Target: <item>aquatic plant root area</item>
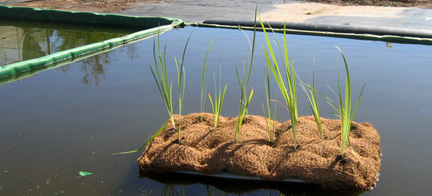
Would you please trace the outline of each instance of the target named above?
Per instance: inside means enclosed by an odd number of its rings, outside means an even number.
[[[220,116],[218,128],[213,129],[213,115],[206,113],[194,113],[182,117],[181,142],[178,141],[178,132],[173,129],[170,122],[165,128],[150,144],[138,160],[143,172],[195,171],[205,175],[215,174],[225,171],[236,174],[246,176],[260,177],[264,180],[277,181],[294,178],[315,184],[320,184],[323,188],[336,189],[350,189],[369,190],[377,181],[381,162],[380,155],[380,137],[370,122],[360,123],[353,122],[349,138],[351,147],[347,147],[343,156],[341,156],[340,121],[322,118],[322,125],[325,139],[321,139],[313,116],[302,116],[296,125],[297,135],[297,148],[294,149],[291,121],[289,120],[283,123],[275,122],[275,141],[271,144],[268,139],[268,133],[267,118],[261,116],[247,115],[243,121],[238,140],[234,142],[234,132],[238,118]],[[175,116],[176,122],[180,121],[179,116]]]

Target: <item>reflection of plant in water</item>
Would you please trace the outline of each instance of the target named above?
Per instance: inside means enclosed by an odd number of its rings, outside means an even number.
[[[285,196],[285,194],[279,191],[273,190],[268,190],[268,194],[266,195],[271,196]]]
[[[185,185],[179,185],[165,184],[161,194],[163,196],[184,196],[188,195],[185,190]],[[243,193],[230,193],[219,189],[214,186],[206,184],[205,187],[205,192],[208,194],[204,194],[204,190],[201,195],[214,196],[218,196],[239,195],[243,195]],[[284,194],[278,190],[268,190],[267,194],[265,195],[272,196],[285,196],[285,194]]]
[[[24,38],[23,41],[23,47],[25,47],[22,51],[22,60],[27,60],[40,57],[47,55],[50,47],[49,36],[51,35],[52,31],[53,30],[32,29],[23,29]],[[45,48],[46,46],[46,49],[42,49]]]
[[[2,27],[2,32],[4,31],[9,32],[6,41],[6,45],[10,45],[11,49],[13,48],[15,54],[11,56],[10,54],[6,61],[3,54],[0,54],[0,65],[4,65],[40,57],[69,49],[94,43],[126,35],[128,33],[135,31],[134,29],[125,29],[120,30],[105,26],[85,26],[62,23],[55,23],[48,25],[48,23],[40,22],[25,22],[23,25]],[[128,57],[131,51],[133,56],[134,47],[128,47]],[[12,44],[11,40],[14,40]]]
[[[111,62],[110,59],[109,53],[102,53],[104,54],[97,55],[90,58],[87,58],[82,61],[81,69],[85,74],[82,78],[82,82],[87,85],[87,84],[93,80],[94,80],[94,85],[99,86],[100,77],[104,77],[105,72],[107,69],[103,66],[106,65],[110,65]]]
[[[53,52],[61,51],[81,46],[106,40],[124,35],[120,33],[89,32],[73,31],[56,31],[52,37],[58,45],[52,46]],[[85,59],[81,61],[81,71],[85,73],[82,78],[82,82],[86,85],[93,82],[97,86],[99,86],[99,82],[104,79],[104,75],[107,69],[106,65],[110,65],[111,61],[110,55],[113,53],[111,52],[107,53],[104,53],[91,57]],[[133,57],[134,52],[136,47],[128,45],[128,56]],[[62,69],[65,73],[70,70],[69,64],[68,66],[63,66]]]
[[[84,76],[82,76],[82,82],[86,85],[93,82],[97,86],[99,86],[100,81],[104,79],[105,72],[107,71],[107,66],[109,66],[111,62],[110,53],[103,53],[98,55],[87,58],[81,61],[80,69],[83,73],[84,71]],[[71,69],[70,65],[66,65],[61,67],[62,72],[67,72]]]
[[[128,56],[130,61],[133,62],[133,60],[137,57],[139,56],[135,55],[137,49],[136,44],[130,44],[126,46],[127,48],[127,56]]]
[[[176,189],[176,185],[171,185],[165,184],[161,194],[163,196],[185,196],[185,192],[184,187],[183,185],[180,185],[181,189],[181,191],[179,191]]]
[[[95,43],[106,40],[114,38],[123,36],[125,34],[119,33],[95,32],[85,31],[69,31],[66,30],[62,31],[56,31],[55,36],[52,37],[55,38],[57,43],[61,40],[61,45],[55,46],[54,50],[59,51],[61,51],[93,43]]]
[[[106,68],[111,64],[111,56],[113,56],[113,51],[109,52],[100,54],[90,57],[83,59],[85,60],[79,61],[81,64],[80,70],[85,73],[83,77],[82,78],[82,82],[87,85],[88,84],[94,82],[95,86],[99,86],[99,82],[104,79],[105,72],[109,69]],[[136,46],[133,44],[128,44],[130,45],[126,45],[128,53],[128,57],[129,57],[131,61],[136,57],[134,54],[136,50]],[[66,65],[61,67],[62,72],[67,72],[71,69],[70,65]]]

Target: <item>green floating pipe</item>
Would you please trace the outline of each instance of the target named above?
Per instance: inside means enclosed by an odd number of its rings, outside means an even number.
[[[276,31],[281,32],[286,25],[286,33],[308,35],[321,36],[336,37],[365,40],[371,40],[391,42],[400,43],[417,44],[432,45],[432,30],[420,29],[395,28],[391,27],[364,26],[344,25],[313,24],[309,23],[295,23],[273,22],[264,22],[267,27],[271,26]],[[200,24],[191,24],[193,25],[205,27],[228,28],[238,29],[239,25],[243,29],[253,29],[254,21],[239,21],[217,20],[207,20]]]

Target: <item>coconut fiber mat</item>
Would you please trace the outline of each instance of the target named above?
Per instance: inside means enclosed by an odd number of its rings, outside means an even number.
[[[267,122],[267,118],[261,116],[247,115],[243,121],[237,141],[234,143],[234,134],[236,126],[237,118],[220,117],[217,129],[213,129],[213,115],[206,113],[194,113],[182,117],[181,142],[178,141],[178,132],[173,129],[171,123],[151,142],[138,161],[143,172],[195,171],[205,175],[215,174],[224,171],[240,175],[259,177],[264,180],[277,181],[294,178],[315,184],[320,184],[323,188],[338,189],[350,189],[367,190],[373,187],[377,181],[381,163],[380,154],[380,138],[377,132],[370,123],[359,123],[353,122],[349,136],[350,146],[346,148],[345,153],[341,157],[340,121],[322,118],[322,124],[325,140],[321,139],[313,116],[300,117],[296,125],[297,135],[297,148],[294,149],[293,137],[290,120],[283,123],[274,121],[276,129],[274,142],[270,144]],[[175,116],[176,122],[180,121],[179,116]]]

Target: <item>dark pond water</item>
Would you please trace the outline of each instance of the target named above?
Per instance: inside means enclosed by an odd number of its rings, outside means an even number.
[[[40,57],[61,51],[117,37],[119,37],[139,30],[138,29],[124,28],[115,28],[107,26],[93,26],[79,25],[70,23],[31,21],[26,21],[8,18],[0,18],[0,66]]]
[[[221,195],[239,188],[247,195],[278,195],[282,193],[288,195],[356,195],[361,193],[328,192],[298,185],[286,186],[282,189],[257,183],[239,184],[228,181],[212,181],[204,180],[194,184],[189,178],[180,185],[162,183],[149,178],[140,178],[136,159],[141,153],[112,156],[111,153],[135,149],[142,145],[167,120],[167,114],[148,67],[152,62],[152,39],[148,39],[56,69],[49,70],[28,79],[0,86],[0,125],[0,195],[208,195]],[[367,83],[355,120],[359,122],[371,122],[381,135],[382,161],[380,180],[373,191],[360,194],[367,195],[429,195],[432,191],[431,175],[432,147],[432,106],[431,101],[432,46],[404,44],[297,35],[288,35],[290,58],[294,59],[298,74],[305,81],[312,81],[312,69],[315,58],[317,88],[327,95],[332,95],[327,85],[336,88],[337,65],[342,66],[342,59],[335,46],[339,46],[344,52],[350,64],[354,95],[357,96],[363,84]],[[194,30],[185,59],[187,88],[185,108],[187,113],[199,112],[201,70],[208,44],[215,39],[209,57],[207,78],[212,81],[212,72],[222,67],[222,81],[228,85],[222,116],[237,116],[239,91],[234,67],[240,67],[249,54],[249,45],[243,33],[237,30],[188,27],[184,29],[170,31],[161,35],[161,43],[166,43],[171,77],[174,81],[173,56],[180,58],[187,36]],[[258,33],[256,56],[250,85],[255,91],[249,113],[262,116],[261,104],[264,99],[264,58],[260,48],[264,41],[262,33]],[[332,108],[321,99],[322,116],[335,119]],[[306,100],[300,100],[299,107],[301,115],[312,115]],[[288,113],[279,108],[278,121],[288,120]],[[79,171],[90,172],[94,175],[77,178]],[[210,81],[208,90],[214,85]],[[167,179],[178,179],[175,175]],[[211,111],[208,103],[206,111]],[[251,37],[253,32],[246,32]]]

